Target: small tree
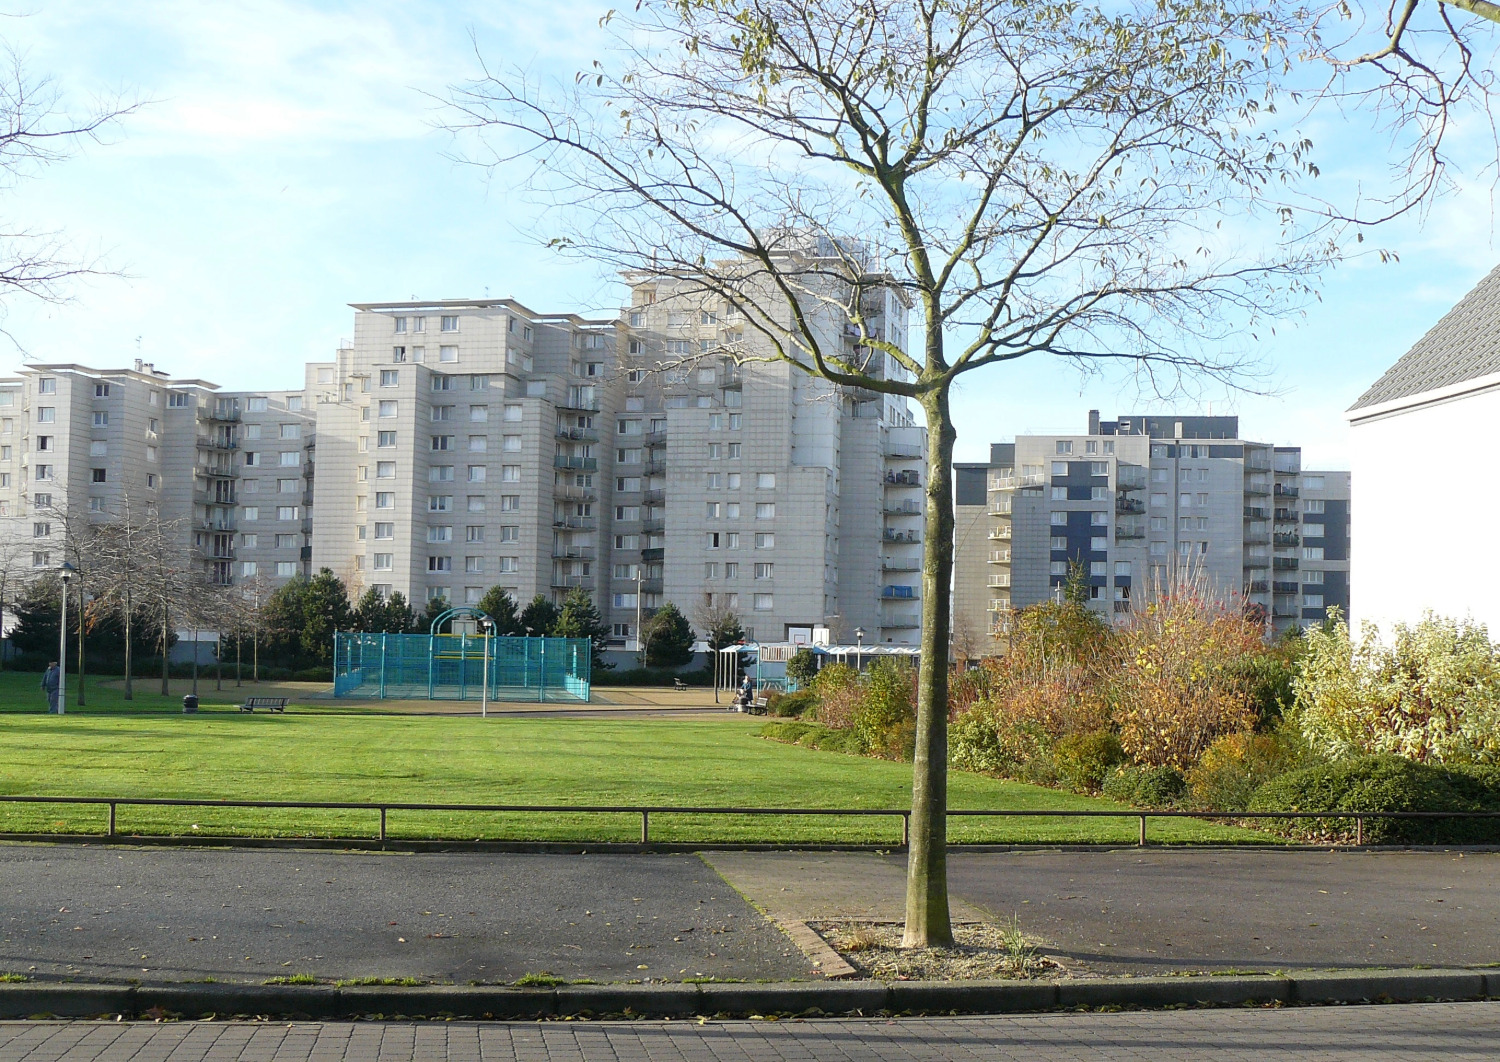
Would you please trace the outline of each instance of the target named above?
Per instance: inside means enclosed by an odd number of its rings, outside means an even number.
[[[534,636],[551,636],[555,630],[559,616],[559,611],[556,605],[542,594],[538,594],[527,605],[518,619],[523,633],[529,630]]]
[[[736,612],[726,607],[716,605],[710,606],[704,605],[699,608],[695,617],[704,639],[711,651],[715,652],[745,640],[746,633]]]
[[[796,682],[800,688],[806,688],[816,676],[818,671],[816,655],[809,649],[804,648],[797,651],[786,664],[786,674],[788,678]]]
[[[553,632],[557,637],[590,639],[592,669],[595,674],[613,667],[602,659],[602,650],[609,632],[588,592],[581,588],[575,588],[568,593]]]
[[[695,639],[692,626],[673,603],[668,602],[656,611],[643,625],[646,629],[643,633],[647,667],[674,667],[689,663],[692,658],[692,649]]]
[[[525,633],[517,607],[517,602],[504,587],[494,586],[480,600],[478,607],[495,621],[495,636],[521,636]]]

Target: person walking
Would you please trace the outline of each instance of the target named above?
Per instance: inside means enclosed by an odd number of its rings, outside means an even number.
[[[58,699],[60,679],[60,674],[57,661],[51,661],[44,672],[41,681],[41,688],[46,694],[49,705],[49,713],[58,713]]]

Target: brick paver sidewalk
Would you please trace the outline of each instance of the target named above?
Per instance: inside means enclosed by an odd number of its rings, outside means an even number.
[[[1500,1049],[1500,1002],[1249,1010],[1214,1010],[931,1019],[756,1022],[383,1023],[216,1023],[0,1022],[0,1062],[406,1062],[489,1062],[495,1060],[591,1062],[704,1060],[710,1062],[879,1059],[883,1062],[936,1059],[1044,1062],[1079,1059],[1141,1062],[1210,1059],[1314,1058],[1331,1062],[1377,1057],[1386,1062],[1495,1058]]]

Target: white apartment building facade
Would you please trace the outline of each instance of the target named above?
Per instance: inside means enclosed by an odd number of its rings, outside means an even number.
[[[314,367],[319,467],[312,546],[313,565],[331,568],[353,588],[403,593],[419,608],[432,599],[474,604],[491,586],[502,586],[522,603],[539,594],[558,602],[575,587],[591,592],[618,648],[635,649],[640,618],[670,600],[699,625],[713,611],[734,611],[757,638],[774,641],[821,624],[897,645],[916,641],[924,436],[902,404],[881,396],[844,394],[780,361],[758,360],[744,325],[721,300],[705,300],[694,285],[656,278],[632,278],[632,302],[616,320],[539,314],[509,299],[355,304],[355,333],[331,365]]]
[[[31,540],[30,568],[39,572],[58,568],[67,557],[66,529],[158,518],[176,533],[184,564],[199,570],[207,583],[226,587],[256,575],[267,589],[309,571],[313,419],[306,389],[274,392],[221,392],[215,384],[196,378],[176,378],[139,360],[129,369],[97,369],[75,364],[26,364],[16,379],[0,380],[0,519],[12,541]]]

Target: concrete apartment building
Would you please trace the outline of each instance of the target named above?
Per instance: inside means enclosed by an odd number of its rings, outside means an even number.
[[[268,589],[309,569],[314,422],[307,390],[229,393],[202,379],[178,378],[139,360],[130,369],[97,369],[75,364],[24,365],[18,378],[0,381],[0,514],[13,541],[29,540],[32,570],[56,569],[65,559],[65,528],[158,518],[176,530],[186,564],[200,569],[207,583],[228,586],[248,576],[262,576]]]
[[[404,593],[419,608],[433,598],[471,604],[497,584],[524,603],[538,593],[558,601],[576,587],[593,594],[617,648],[635,649],[640,617],[671,600],[693,621],[717,609],[733,610],[758,639],[781,640],[827,624],[837,636],[906,645],[917,640],[924,435],[902,401],[872,394],[847,394],[766,355],[723,299],[706,298],[695,283],[656,277],[631,279],[631,303],[616,320],[539,314],[509,299],[356,304],[354,335],[329,367],[316,367],[318,461],[312,563],[331,568],[354,587]],[[875,322],[904,336],[904,304],[885,292]],[[842,322],[833,321],[828,342],[844,343]]]
[[[1303,471],[1300,450],[1240,439],[1238,417],[1126,417],[1104,422],[1092,411],[1086,434],[1018,436],[1012,452],[997,451],[988,470],[990,545],[982,571],[975,550],[960,550],[957,582],[965,588],[964,623],[977,623],[972,587],[987,588],[987,631],[1002,636],[1013,610],[1056,596],[1075,564],[1086,566],[1091,606],[1119,621],[1155,586],[1185,567],[1264,609],[1278,628],[1321,621],[1330,605],[1348,610],[1349,474]]]

